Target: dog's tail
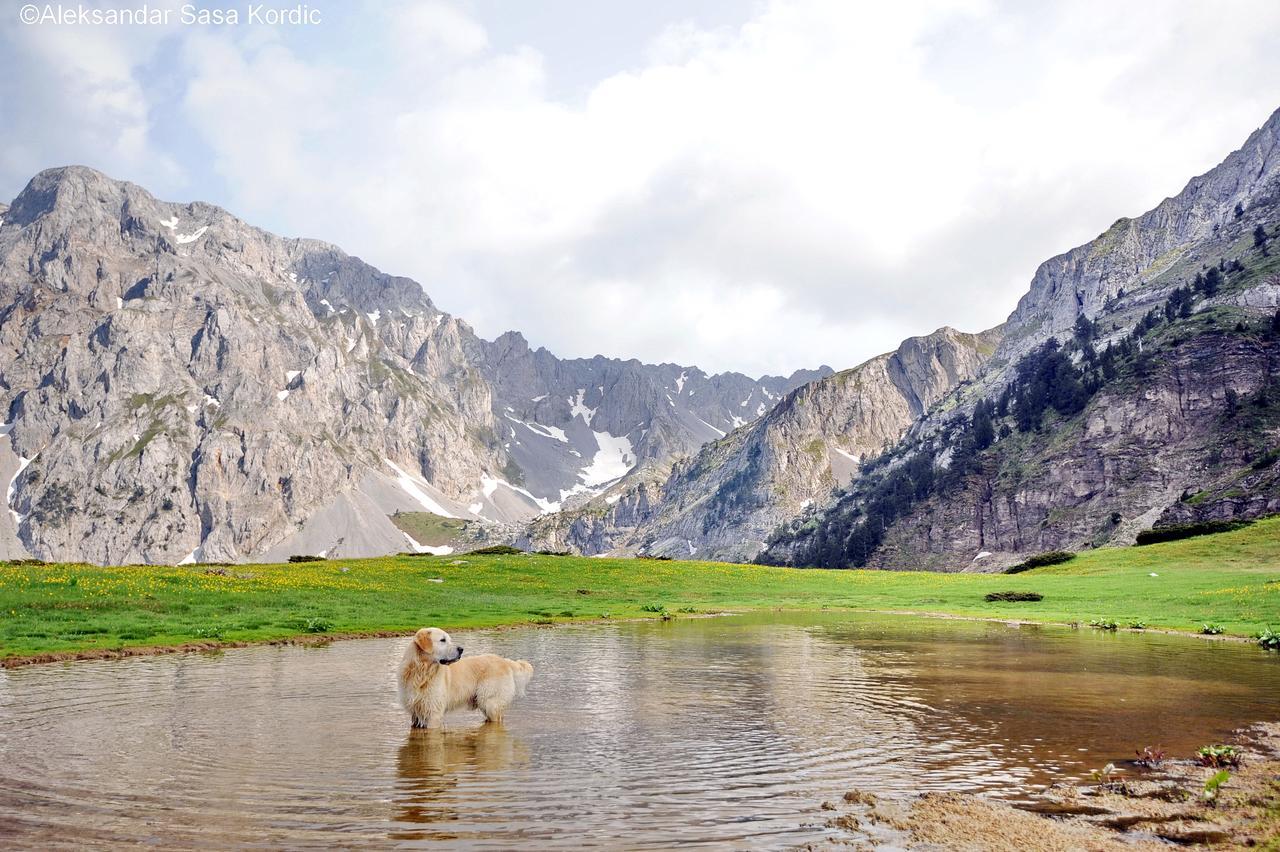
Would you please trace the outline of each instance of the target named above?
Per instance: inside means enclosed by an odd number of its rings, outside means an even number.
[[[516,669],[514,673],[514,677],[518,693],[521,697],[525,694],[525,690],[533,675],[534,670],[531,664],[525,660],[519,660],[515,662]]]

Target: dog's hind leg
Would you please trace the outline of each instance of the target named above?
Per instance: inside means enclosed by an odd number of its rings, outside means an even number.
[[[501,724],[506,710],[510,705],[514,696],[514,684],[509,681],[505,683],[490,683],[483,686],[477,692],[475,698],[475,705],[484,715],[487,723]]]

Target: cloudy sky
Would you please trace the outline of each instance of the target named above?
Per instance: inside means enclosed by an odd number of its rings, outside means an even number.
[[[243,6],[227,1],[203,6],[241,11],[238,26],[186,26],[175,9],[169,26],[24,26],[16,2],[0,5],[0,194],[11,199],[40,168],[80,162],[141,184],[168,201],[208,200],[279,234],[325,238],[387,271],[419,279],[439,306],[465,318],[487,337],[514,327],[562,356],[604,354],[759,373],[827,363],[842,368],[944,324],[977,331],[1004,320],[1041,260],[1096,236],[1119,216],[1140,214],[1219,161],[1280,105],[1280,5],[1271,0],[1029,3],[994,0],[933,0],[896,4],[824,0],[408,0],[396,3],[312,1],[323,22],[305,27],[252,25]]]

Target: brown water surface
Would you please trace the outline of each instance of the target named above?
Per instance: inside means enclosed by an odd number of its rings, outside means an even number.
[[[834,614],[773,615],[456,634],[468,649],[530,659],[538,669],[528,695],[510,714],[505,729],[481,728],[469,713],[453,717],[446,733],[411,731],[396,702],[392,672],[406,640],[352,640],[324,648],[260,647],[225,652],[27,667],[0,673],[0,843],[35,848],[138,843],[167,847],[436,846],[454,848],[661,847],[688,842],[723,848],[777,848],[827,836],[817,804],[854,786],[892,796],[927,790],[985,791],[1023,799],[1049,783],[1130,758],[1137,747],[1158,744],[1181,756],[1247,722],[1280,718],[1280,657],[1249,646],[1162,636]]]

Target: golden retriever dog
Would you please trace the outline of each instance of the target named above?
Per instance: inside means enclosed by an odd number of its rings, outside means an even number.
[[[413,641],[406,649],[398,671],[401,703],[411,716],[413,726],[420,728],[440,728],[448,711],[467,708],[481,710],[487,722],[498,724],[515,698],[523,695],[534,669],[528,661],[512,661],[489,653],[462,659],[463,647],[455,643],[445,631],[432,627],[418,630]]]

